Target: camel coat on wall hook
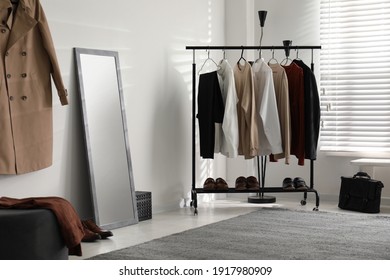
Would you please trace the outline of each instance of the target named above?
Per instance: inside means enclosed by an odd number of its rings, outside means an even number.
[[[52,115],[52,100],[51,77],[52,77],[62,105],[68,105],[67,92],[63,83],[52,39],[46,17],[39,0],[22,0],[16,1],[0,0],[0,54],[1,59],[0,76],[0,174],[20,174],[34,171],[49,167],[52,163],[53,132]]]

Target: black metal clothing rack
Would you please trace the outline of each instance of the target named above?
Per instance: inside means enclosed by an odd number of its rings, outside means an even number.
[[[321,46],[287,46],[282,46],[207,46],[186,46],[186,50],[193,50],[192,77],[192,177],[191,206],[194,207],[194,215],[198,214],[197,205],[197,194],[212,193],[256,193],[260,196],[264,196],[264,193],[292,193],[290,192],[299,193],[303,193],[304,197],[301,201],[301,205],[306,205],[307,193],[314,193],[316,197],[316,205],[313,209],[313,211],[318,211],[319,203],[320,202],[318,193],[314,188],[314,160],[310,159],[310,187],[306,190],[285,190],[281,187],[265,187],[264,181],[265,179],[265,169],[266,159],[262,158],[261,170],[261,174],[259,170],[258,178],[260,181],[260,175],[262,184],[259,191],[247,190],[237,190],[234,188],[229,188],[226,190],[209,190],[202,188],[197,188],[196,183],[196,105],[196,50],[243,50],[284,50],[287,58],[289,56],[290,50],[311,50],[311,70],[314,71],[313,52],[314,49],[321,49]],[[257,156],[258,164],[259,166],[259,159]]]

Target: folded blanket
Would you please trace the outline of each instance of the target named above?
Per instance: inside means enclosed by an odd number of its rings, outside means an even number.
[[[29,209],[42,208],[51,210],[55,215],[59,224],[60,230],[65,243],[69,251],[69,255],[74,255],[81,256],[82,252],[80,243],[84,235],[83,226],[77,213],[71,204],[71,203],[64,199],[59,197],[34,197],[18,199],[6,197],[0,197],[0,208],[7,209]]]

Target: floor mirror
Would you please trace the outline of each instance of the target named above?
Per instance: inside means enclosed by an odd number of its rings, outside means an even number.
[[[135,192],[125,110],[122,85],[120,72],[118,52],[113,51],[78,48],[74,48],[82,113],[87,158],[95,220],[98,225],[105,229],[113,229],[133,224],[138,222]]]

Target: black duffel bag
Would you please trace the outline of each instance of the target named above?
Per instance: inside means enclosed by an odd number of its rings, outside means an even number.
[[[384,184],[380,181],[371,179],[371,178],[367,173],[363,172],[359,172],[352,177],[341,177],[341,183],[338,207],[342,209],[355,211],[367,213],[380,213],[381,192]]]

